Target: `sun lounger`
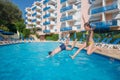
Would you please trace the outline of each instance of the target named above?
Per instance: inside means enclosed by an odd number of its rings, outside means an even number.
[[[104,47],[108,44],[109,44],[112,39],[113,38],[108,38],[106,42],[102,43],[101,47],[103,48]]]
[[[102,44],[106,42],[107,38],[105,38],[100,42],[95,42],[96,47],[97,46],[101,46]]]
[[[112,41],[112,44],[107,44],[107,47],[110,48],[118,48],[119,47],[120,49],[120,45],[118,43],[120,42],[120,38],[116,39],[113,43]]]

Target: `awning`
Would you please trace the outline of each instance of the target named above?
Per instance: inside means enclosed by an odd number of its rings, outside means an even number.
[[[2,30],[0,30],[0,33],[4,31]]]
[[[0,32],[4,35],[14,35],[14,33],[12,32],[8,32],[2,31],[4,32]]]

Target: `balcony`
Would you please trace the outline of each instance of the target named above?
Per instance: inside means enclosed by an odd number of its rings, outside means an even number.
[[[26,17],[31,17],[32,14],[27,14]]]
[[[119,25],[120,25],[118,20],[109,20],[111,21],[106,21],[102,22],[104,21],[100,22],[92,22],[91,25],[94,29],[95,27],[95,31],[109,31],[110,27],[115,27]]]
[[[51,19],[56,18],[55,14],[51,13],[50,14],[49,18],[51,18],[49,19],[53,18]]]
[[[106,6],[98,8],[93,9],[91,10],[91,14],[95,14],[103,12],[110,11],[112,10],[113,11],[116,9],[118,9],[118,4],[117,3],[113,3],[113,4]]]
[[[56,25],[55,21],[50,21],[50,25]]]
[[[27,11],[29,12],[25,12],[25,14],[31,14],[31,11]]]
[[[48,21],[46,21],[42,24],[45,25],[49,25],[51,23]]]
[[[33,12],[36,8],[36,7],[35,5],[32,9]]]
[[[104,7],[104,11],[111,11],[112,9],[112,11],[116,9],[120,9],[118,7],[118,3],[112,3],[114,4],[110,5]]]
[[[102,0],[89,0],[89,3],[92,4],[97,4],[102,3]]]
[[[32,22],[36,22],[36,19],[33,19]]]
[[[59,30],[62,31],[68,31],[72,30],[72,27],[63,27]]]
[[[73,30],[78,30],[77,27],[73,26],[72,29]]]
[[[89,20],[90,21],[100,21],[101,19],[101,17],[99,16],[93,17],[95,16],[91,16]]]
[[[81,25],[81,21],[76,21],[74,25],[77,25],[75,26],[80,25]]]
[[[27,17],[28,20],[34,19],[31,17]]]
[[[71,16],[73,15],[69,16],[63,17],[59,20],[62,22],[67,21],[75,21],[76,20],[75,16]]]
[[[48,11],[47,10],[51,11],[52,9],[52,11],[56,9],[55,8],[53,5],[50,5],[46,7],[42,10],[44,11]]]
[[[45,30],[42,32],[46,33],[50,33],[50,30]]]
[[[36,18],[38,19],[36,20],[40,22],[42,20],[40,18]]]
[[[95,14],[100,13],[104,11],[103,8],[104,7],[100,7],[100,8],[93,9],[91,10],[91,14]]]
[[[77,6],[73,5],[69,5],[71,6],[64,7],[60,9],[61,14],[62,12],[71,11],[76,11],[77,10]]]
[[[42,14],[39,12],[37,12],[36,15],[38,15],[38,16]]]
[[[42,10],[45,11],[46,11],[50,9],[50,5],[49,7],[46,7]]]
[[[67,0],[69,4],[70,3],[75,3],[81,1],[79,0]]]
[[[50,32],[53,33],[57,31],[55,29],[51,29]]]
[[[50,9],[47,10],[50,11],[54,11],[55,10],[55,6],[51,5],[49,5]]]
[[[39,25],[35,26],[38,28],[41,28],[41,26]]]
[[[44,0],[43,3],[44,4],[48,3],[52,4],[55,3],[55,0]]]
[[[50,14],[46,14],[42,17],[45,18],[51,17],[50,16]]]
[[[37,14],[38,13],[34,13],[33,15],[32,13],[32,16],[36,16]]]
[[[27,11],[31,11],[31,8],[29,7],[25,9]]]
[[[44,4],[45,4],[51,0],[44,0],[43,3]]]
[[[51,13],[44,15],[43,18],[56,18],[55,14],[51,14],[53,13],[49,14]]]
[[[114,15],[113,18],[114,19],[120,19],[120,13],[118,13]]]
[[[41,7],[39,6],[35,7],[38,9],[41,9]]]
[[[60,2],[61,4],[67,1],[68,0],[60,0]]]
[[[27,22],[27,24],[32,24],[32,22]]]

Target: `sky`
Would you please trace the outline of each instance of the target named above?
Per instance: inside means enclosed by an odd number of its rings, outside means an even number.
[[[25,8],[27,7],[31,7],[34,2],[35,1],[39,1],[41,0],[9,0],[12,2],[16,5],[17,5],[20,10],[21,10],[23,14],[22,15],[24,19],[25,17]]]

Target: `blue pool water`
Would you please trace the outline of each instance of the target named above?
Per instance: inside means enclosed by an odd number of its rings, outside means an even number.
[[[111,59],[97,54],[93,54],[90,56],[87,55],[85,50],[82,50],[78,56],[73,60],[67,55],[72,54],[78,49],[76,48],[75,48],[71,51],[63,51],[51,58],[46,58],[48,52],[52,50],[60,44],[55,42],[53,43],[48,42],[46,43],[28,43],[12,45],[4,46],[0,46],[0,80],[120,80],[120,61],[114,60],[109,60]]]

